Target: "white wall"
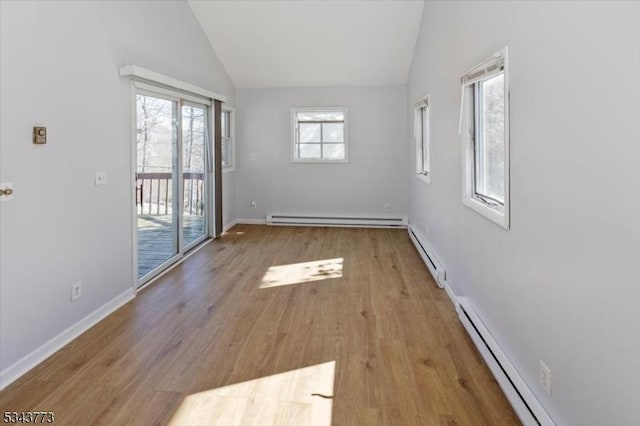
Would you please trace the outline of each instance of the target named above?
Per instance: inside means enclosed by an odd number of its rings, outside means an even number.
[[[228,226],[232,226],[236,219],[236,215],[235,211],[236,205],[236,174],[234,170],[229,172],[223,173],[222,177],[223,185],[223,229]]]
[[[264,219],[268,213],[367,215],[385,216],[384,203],[391,203],[390,215],[407,215],[407,166],[408,156],[406,142],[406,87],[350,88],[237,89],[238,170],[236,202],[237,217],[241,219]],[[291,163],[290,108],[295,106],[346,106],[348,110],[349,164],[309,164]],[[250,200],[257,201],[257,209],[250,208]],[[256,160],[250,160],[251,153],[256,153]]]
[[[429,186],[410,175],[410,222],[422,230],[428,227],[428,238],[448,270],[448,280],[457,294],[469,297],[493,334],[555,421],[561,425],[640,425],[640,171],[640,2],[472,2],[427,2],[408,86],[409,106],[426,93],[431,93],[432,181]],[[470,67],[507,44],[511,50],[511,228],[508,232],[466,207],[461,202],[461,152],[458,128],[460,91],[459,77]],[[546,397],[538,384],[538,360],[543,360],[552,369],[553,397]],[[410,142],[411,164],[415,150]]]
[[[234,100],[234,88],[185,2],[9,2],[1,1],[0,44],[1,139],[0,180],[15,183],[15,198],[0,205],[1,254],[0,263],[0,371],[6,368],[88,314],[132,286],[131,249],[130,82],[118,76],[118,65],[133,63],[221,93]],[[35,147],[31,141],[32,126],[38,124],[48,126],[48,144]],[[70,303],[71,282],[83,281],[83,296],[76,303]],[[93,185],[96,170],[107,170],[109,183],[101,188]],[[232,203],[225,214],[233,216]]]

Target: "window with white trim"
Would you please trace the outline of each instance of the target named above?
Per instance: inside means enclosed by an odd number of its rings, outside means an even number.
[[[414,111],[414,133],[416,141],[416,171],[417,177],[429,183],[430,181],[430,146],[429,123],[429,96],[427,95],[416,103]]]
[[[464,185],[463,200],[464,204],[505,228],[509,228],[509,92],[508,65],[508,49],[504,48],[462,76],[462,97],[460,129],[462,134],[463,148]]]
[[[292,116],[292,162],[347,162],[348,158],[347,141],[347,109],[340,107],[323,107],[321,108],[292,108],[291,112]]]
[[[221,131],[222,153],[222,166],[224,172],[235,170],[234,164],[235,158],[234,133],[234,111],[231,107],[223,106],[221,114]]]

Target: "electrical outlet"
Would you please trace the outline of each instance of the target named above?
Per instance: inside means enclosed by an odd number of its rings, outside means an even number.
[[[71,302],[75,301],[81,297],[81,289],[82,283],[79,281],[72,283]]]
[[[254,152],[253,151],[250,155],[250,160],[255,161],[256,159],[256,153]]]
[[[257,206],[257,205],[256,201],[252,200],[251,199],[250,206],[252,208],[256,208]]]
[[[390,210],[390,205],[389,203],[385,203],[384,206],[384,210],[385,212],[389,212]]]
[[[547,396],[551,397],[551,370],[541,359],[539,367],[539,378],[541,386],[545,392]]]

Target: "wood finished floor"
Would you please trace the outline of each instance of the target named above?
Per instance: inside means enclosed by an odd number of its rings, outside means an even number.
[[[46,410],[55,412],[56,424],[71,425],[221,424],[362,425],[518,425],[519,421],[458,320],[446,293],[437,288],[404,230],[378,229],[273,227],[238,225],[218,240],[210,243],[138,296],[0,393],[0,411]],[[271,274],[264,289],[263,278],[270,267],[316,261],[334,259],[328,273],[321,264],[296,265],[297,273]],[[292,276],[303,283],[278,286]],[[310,393],[330,394],[335,397],[328,399]],[[336,259],[342,259],[342,271],[336,269]]]

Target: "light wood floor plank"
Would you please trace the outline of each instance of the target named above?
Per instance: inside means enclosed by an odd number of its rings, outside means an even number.
[[[468,425],[518,425],[518,420],[459,321],[447,295],[436,286],[404,230],[381,229],[273,227],[240,224],[139,293],[137,297],[0,393],[0,411],[42,410],[55,412],[57,425],[134,425],[157,424],[192,425]],[[278,274],[271,272],[263,284],[266,272],[276,266]],[[290,283],[293,276],[303,282]]]

